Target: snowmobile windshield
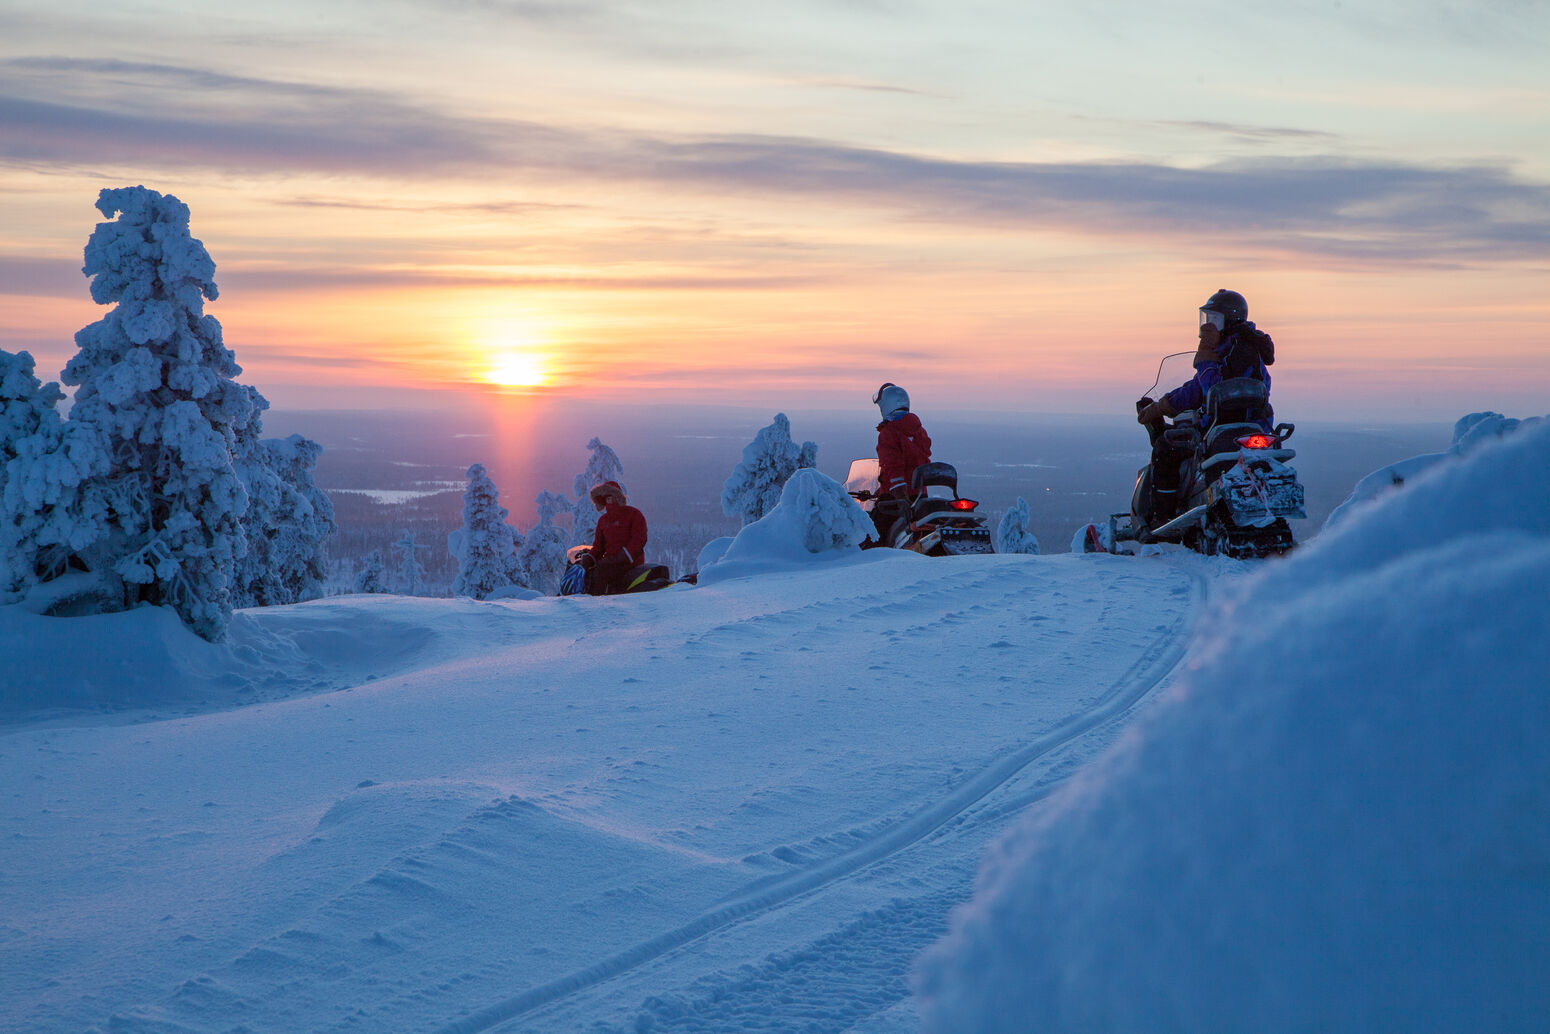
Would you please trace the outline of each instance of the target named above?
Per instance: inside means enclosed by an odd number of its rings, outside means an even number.
[[[1195,373],[1193,362],[1196,350],[1168,354],[1159,362],[1157,376],[1150,388],[1143,392],[1144,396],[1156,399],[1163,393],[1173,390],[1193,378]]]

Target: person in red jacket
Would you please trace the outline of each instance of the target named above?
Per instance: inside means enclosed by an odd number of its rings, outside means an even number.
[[[874,505],[872,515],[883,542],[891,525],[902,513],[904,501],[913,495],[912,480],[915,468],[931,461],[931,440],[918,417],[911,412],[908,394],[902,387],[887,381],[874,395],[873,400],[879,407],[883,419],[877,426],[880,493],[898,501],[895,505]]]
[[[592,488],[589,496],[600,514],[591,551],[594,563],[588,590],[593,596],[623,591],[630,568],[644,563],[644,553],[647,541],[647,524],[641,511],[627,504],[624,491],[616,481],[606,481]]]

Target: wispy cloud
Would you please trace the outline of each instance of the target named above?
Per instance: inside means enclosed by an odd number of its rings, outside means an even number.
[[[1275,127],[1201,120],[1164,120],[1152,123],[1129,123],[1133,125],[1151,125],[1188,130],[1241,140],[1268,143],[1295,142],[1316,143],[1328,146],[1338,143],[1343,139],[1339,134],[1323,131],[1292,127]]]
[[[261,290],[282,290],[288,292],[350,288],[423,287],[463,288],[555,289],[589,291],[763,291],[789,289],[833,282],[833,277],[704,275],[580,276],[513,274],[406,269],[376,269],[367,267],[342,270],[298,268],[279,270],[252,270],[234,269],[217,274],[222,285]]]
[[[1197,235],[1212,246],[1394,262],[1446,262],[1550,258],[1550,185],[1517,178],[1505,164],[1443,165],[1311,156],[1267,156],[1191,169],[1138,161],[1056,163],[959,161],[819,140],[756,135],[670,138],[594,133],[535,123],[459,118],[384,92],[248,79],[200,69],[63,59],[21,59],[2,66],[23,73],[23,88],[0,98],[0,162],[183,169],[191,165],[244,171],[349,173],[395,179],[438,176],[487,177],[524,171],[560,182],[580,178],[741,197],[757,192],[833,206],[870,207],[915,220],[974,225],[1044,227],[1110,235],[1137,234]],[[1193,122],[1191,128],[1316,140],[1304,131]],[[154,91],[157,104],[140,104],[139,91]],[[63,96],[40,100],[43,84]]]
[[[292,207],[392,212],[423,212],[462,213],[492,215],[523,215],[537,213],[588,210],[594,206],[576,204],[517,201],[455,202],[424,200],[389,202],[308,196],[279,199],[274,203]]]
[[[653,275],[539,275],[428,267],[413,269],[356,265],[320,267],[298,265],[272,269],[243,268],[239,265],[223,265],[216,275],[221,288],[241,291],[281,291],[290,294],[312,291],[421,287],[535,289],[578,291],[651,291],[720,292],[788,290],[835,282],[835,276],[706,274],[680,273]],[[87,281],[78,262],[0,255],[0,293],[42,297],[87,298]]]

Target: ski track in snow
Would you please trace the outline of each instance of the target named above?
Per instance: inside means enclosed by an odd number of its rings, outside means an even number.
[[[1184,651],[1205,584],[1200,565],[1101,558],[965,559],[789,576],[630,600],[557,601],[480,610],[477,635],[437,623],[422,652],[354,692],[211,717],[285,732],[286,707],[333,707],[330,720],[395,722],[397,707],[425,705],[415,687],[433,688],[447,724],[488,721],[492,702],[549,717],[544,748],[564,734],[599,745],[537,767],[552,783],[514,788],[508,778],[406,773],[396,781],[357,780],[358,762],[317,757],[357,787],[324,810],[314,833],[271,855],[251,877],[269,889],[260,911],[198,926],[160,959],[157,973],[82,992],[77,1006],[110,1013],[103,1027],[69,1020],[67,1028],[135,1034],[228,1031],[778,1030],[769,1002],[812,1030],[846,1030],[903,1002],[908,961],[943,930],[949,908],[968,895],[979,856],[1006,819],[1082,766],[1069,749],[1124,716],[1166,676]],[[745,728],[764,729],[779,777],[741,776],[733,765],[695,825],[681,798],[714,772],[630,743],[629,730],[698,742],[756,754]],[[896,689],[957,705],[921,713],[954,729],[887,729],[901,744],[945,742],[976,750],[948,768],[941,758],[889,755],[889,740],[847,763],[862,742],[828,727],[860,707],[885,724]],[[489,695],[519,673],[562,669],[587,655],[592,694]],[[324,608],[277,611],[277,627],[319,622],[314,638],[335,635]],[[582,944],[530,924],[564,920],[590,932]],[[793,730],[770,724],[795,705],[811,725]],[[61,1014],[38,1010],[34,1030],[60,1029]],[[469,753],[511,750],[503,738],[481,747],[471,726]],[[560,877],[527,879],[525,868],[548,860]],[[386,849],[366,870],[361,843]],[[181,956],[194,966],[167,991]],[[667,695],[630,697],[668,679]],[[844,783],[866,776],[871,798]],[[772,941],[751,934],[780,926]]]
[[[1203,582],[1197,577],[1192,604],[1166,625],[1146,653],[1091,707],[971,778],[958,790],[828,862],[804,870],[701,915],[678,928],[563,979],[528,991],[445,1027],[439,1034],[474,1034],[496,1027],[569,995],[617,977],[730,924],[852,876],[862,868],[912,846],[1002,786],[1035,761],[1130,710],[1163,681],[1183,657],[1187,644],[1187,620],[1205,596]],[[826,1006],[815,1008],[812,1017],[845,1025],[809,1028],[842,1030],[854,1020],[904,996],[904,964],[945,930],[946,908],[958,898],[937,893],[925,902],[904,899],[789,957],[770,962],[709,997],[715,1007],[686,1009],[675,1002],[649,1001],[636,1030],[779,1030],[804,1016],[784,1008],[776,1027],[767,1004],[772,997],[790,1005],[790,988],[814,981],[824,984]],[[904,634],[920,634],[942,624],[952,625],[987,607],[977,603],[965,612],[949,612],[937,622],[909,627]],[[832,996],[832,974],[844,974],[852,994]],[[829,1008],[837,1001],[849,1004],[836,1013]],[[855,990],[877,988],[872,995]]]

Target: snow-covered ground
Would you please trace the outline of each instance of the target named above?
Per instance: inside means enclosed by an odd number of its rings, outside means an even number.
[[[751,560],[747,541],[705,585],[636,597],[481,602],[361,596],[238,613],[226,645],[205,644],[158,610],[65,621],[0,607],[6,683],[0,749],[0,1029],[20,1031],[855,1031],[1536,1028],[1550,1012],[1550,695],[1550,426],[1536,426],[1448,459],[1362,507],[1287,560],[1253,565],[1181,554],[923,558],[880,550]]]

